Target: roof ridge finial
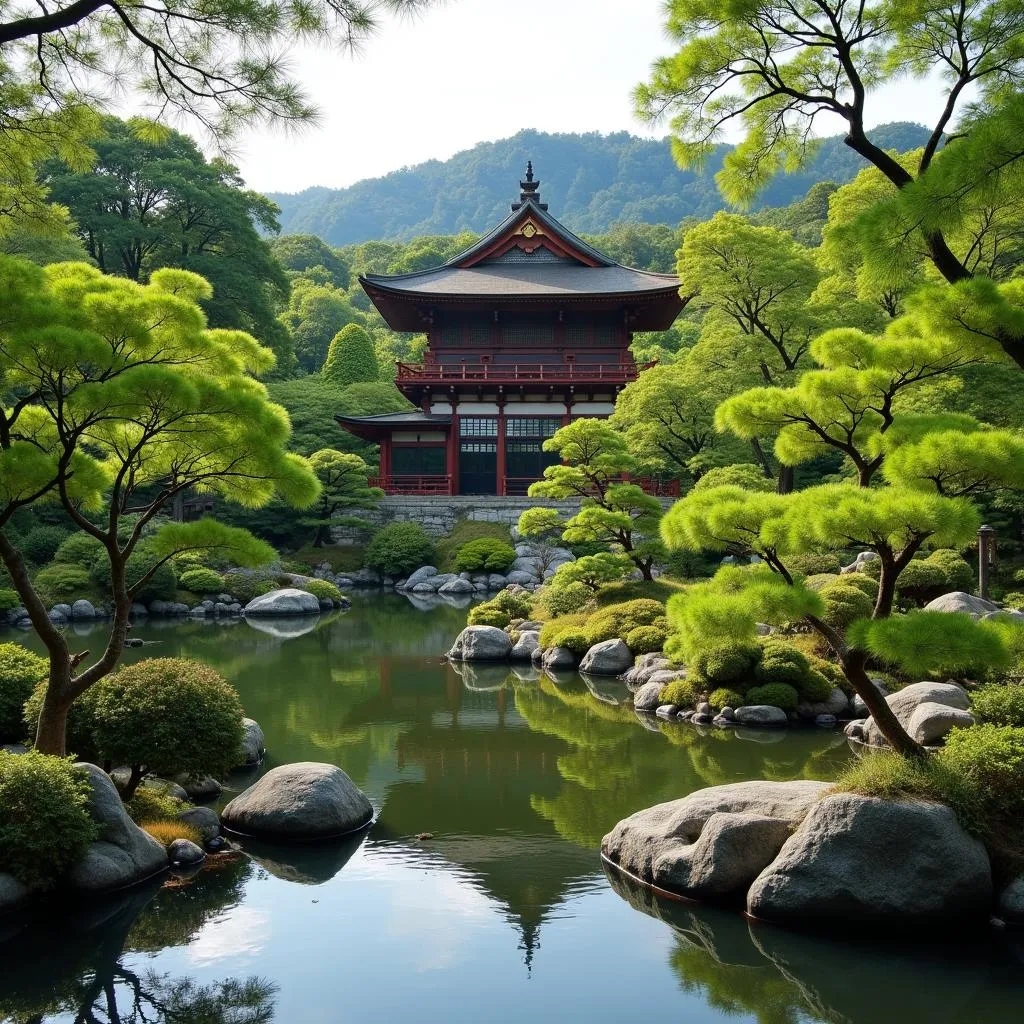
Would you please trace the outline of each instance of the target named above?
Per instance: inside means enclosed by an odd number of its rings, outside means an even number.
[[[546,211],[548,207],[546,203],[541,202],[539,189],[540,185],[539,179],[535,179],[533,169],[532,160],[528,160],[527,165],[525,179],[520,181],[521,191],[519,201],[512,203],[512,210],[517,211],[527,202],[532,202],[541,210]]]

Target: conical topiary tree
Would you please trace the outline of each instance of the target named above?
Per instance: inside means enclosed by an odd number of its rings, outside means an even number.
[[[323,377],[339,387],[343,388],[355,383],[377,381],[379,377],[379,370],[372,340],[366,330],[356,324],[348,324],[332,338],[322,372]]]

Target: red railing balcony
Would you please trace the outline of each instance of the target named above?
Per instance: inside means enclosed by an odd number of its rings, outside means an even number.
[[[452,494],[452,479],[450,475],[392,475],[380,476],[371,477],[368,482],[371,487],[379,487],[388,495],[438,495],[447,496]]]
[[[635,380],[641,368],[630,360],[602,363],[576,362],[556,363],[520,363],[470,362],[448,363],[426,362],[419,364],[397,363],[397,381],[412,383],[447,383],[461,381],[477,382],[486,381],[498,384],[543,382],[548,383],[606,382],[612,384],[620,384]]]

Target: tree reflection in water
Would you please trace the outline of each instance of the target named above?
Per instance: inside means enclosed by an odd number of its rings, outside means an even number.
[[[0,1019],[11,1024],[40,1024],[58,1014],[65,1015],[76,1024],[269,1024],[274,1018],[277,985],[260,977],[231,978],[202,985],[187,977],[136,969],[129,955],[188,943],[209,919],[240,902],[251,863],[238,856],[211,857],[208,868],[188,881],[142,886],[93,906],[83,906],[70,913],[65,905],[54,907],[51,914],[39,914],[3,945],[0,961]]]

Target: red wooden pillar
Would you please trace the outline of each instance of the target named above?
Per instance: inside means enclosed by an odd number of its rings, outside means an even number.
[[[448,440],[447,473],[450,479],[450,494],[454,496],[459,494],[459,449],[460,443],[459,432],[458,397],[454,393],[451,397],[451,426]]]
[[[498,407],[496,455],[496,491],[498,496],[505,496],[506,492],[506,428],[505,399],[499,396]]]

